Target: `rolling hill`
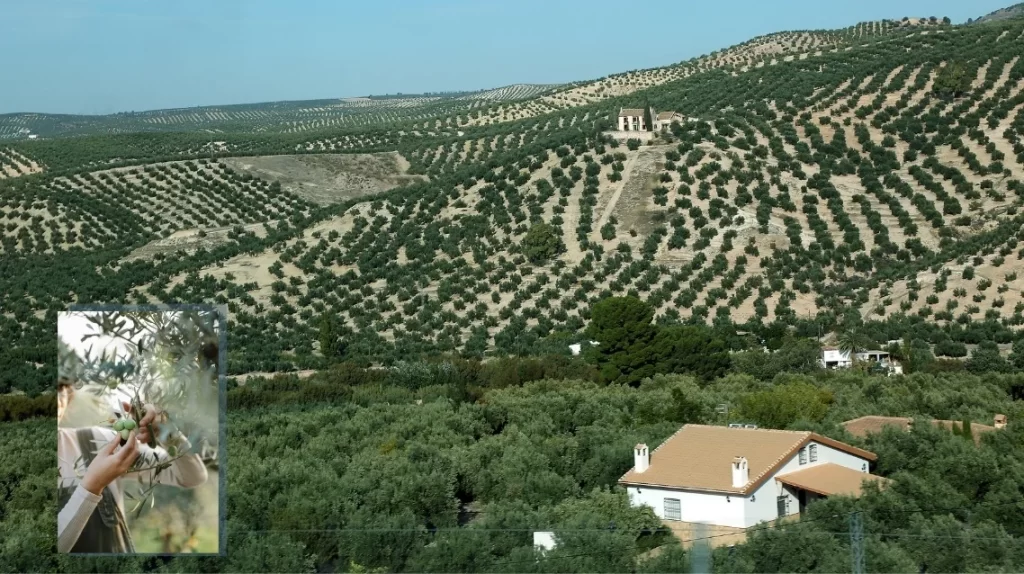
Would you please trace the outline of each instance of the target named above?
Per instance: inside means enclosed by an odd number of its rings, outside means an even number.
[[[414,120],[472,110],[496,102],[505,102],[528,99],[548,92],[558,86],[519,84],[487,90],[439,94],[406,94],[335,99],[215,106],[122,113],[107,115],[65,115],[37,113],[0,114],[0,140],[26,139],[31,135],[48,138],[86,135],[181,131],[199,131],[213,134],[229,132],[256,133],[300,133],[341,127],[362,126]]]
[[[995,11],[973,21],[974,24],[979,24],[989,22],[1021,17],[1024,16],[1024,3],[1019,3],[1014,5]]]
[[[676,65],[543,89],[513,88],[467,95],[375,98],[166,111],[92,119],[45,116],[0,119],[0,126],[31,126],[41,134],[97,134],[0,143],[0,336],[19,343],[0,351],[0,388],[42,388],[52,377],[52,318],[70,302],[227,302],[232,314],[230,369],[237,373],[319,367],[318,318],[327,314],[344,323],[349,354],[380,364],[417,354],[456,351],[474,356],[561,347],[579,338],[593,303],[609,295],[634,294],[654,304],[660,321],[705,321],[745,332],[780,324],[807,336],[863,322],[878,341],[907,337],[1007,343],[1024,322],[1024,68],[1020,52],[1024,19],[998,20],[984,26],[956,26],[911,19],[865,23],[842,30],[777,33]],[[618,110],[647,104],[692,118],[645,142],[621,143],[607,133]],[[307,171],[280,157],[325,158]],[[361,154],[361,161],[335,161],[338,154]]]

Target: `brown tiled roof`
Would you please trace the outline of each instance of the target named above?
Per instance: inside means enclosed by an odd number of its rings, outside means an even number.
[[[909,417],[865,416],[842,423],[843,427],[852,435],[863,438],[870,434],[881,434],[885,426],[893,426],[905,430],[909,430],[913,419]],[[971,422],[971,429],[975,442],[980,442],[980,434],[996,430],[994,426]],[[942,427],[947,430],[951,430],[954,424],[959,428],[962,421],[938,420],[931,420],[933,425]]]
[[[622,484],[655,486],[727,493],[746,494],[754,491],[803,446],[811,440],[871,461],[877,458],[874,454],[811,432],[740,428],[700,425],[685,425],[651,453],[649,469],[639,474],[633,468],[619,480]],[[732,461],[737,455],[748,459],[749,481],[746,486],[738,488],[732,486]]]
[[[656,115],[658,120],[669,120],[677,116],[682,116],[676,112],[667,111],[665,112],[660,112]]]
[[[833,463],[823,463],[814,465],[800,470],[776,476],[777,481],[805,490],[828,496],[837,494],[859,496],[862,491],[862,485],[864,481],[879,483],[884,486],[890,479],[855,470]]]
[[[636,116],[643,117],[644,115],[644,109],[621,109],[618,117]]]

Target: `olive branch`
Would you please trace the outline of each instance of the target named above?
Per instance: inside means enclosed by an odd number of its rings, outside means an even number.
[[[82,336],[81,343],[102,336],[118,341],[119,345],[107,345],[97,351],[91,344],[84,352],[77,352],[61,342],[59,346],[59,375],[71,380],[76,389],[83,389],[96,398],[109,401],[113,414],[97,424],[114,429],[125,441],[131,430],[137,428],[145,414],[145,404],[159,405],[162,413],[158,431],[150,426],[148,446],[154,450],[141,454],[126,474],[137,474],[140,487],[134,494],[126,489],[125,496],[138,502],[132,510],[138,517],[144,509],[155,505],[154,491],[162,476],[179,458],[198,454],[210,467],[210,459],[216,459],[219,414],[217,362],[215,352],[223,317],[216,311],[139,311],[117,310],[113,311],[77,311],[70,314],[82,317],[94,326],[94,332]],[[127,401],[131,408],[126,413],[120,404]],[[80,456],[74,466],[78,475],[81,461]],[[144,472],[149,479],[148,484],[143,481]]]

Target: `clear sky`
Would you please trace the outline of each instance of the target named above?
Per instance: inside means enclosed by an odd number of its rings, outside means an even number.
[[[0,91],[0,112],[82,113],[93,114],[206,105],[347,97],[375,94],[484,89],[516,83],[555,83],[596,78],[623,71],[675,63],[765,34],[784,30],[842,28],[860,21],[948,15],[957,24],[1014,3],[1010,0],[713,0],[368,0],[3,0],[0,10],[0,53],[5,54]]]

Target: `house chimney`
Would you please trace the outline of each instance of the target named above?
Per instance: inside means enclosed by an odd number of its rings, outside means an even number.
[[[1004,414],[996,414],[994,418],[994,427],[997,429],[1004,429],[1007,424],[1007,416]]]
[[[634,450],[634,471],[638,473],[644,473],[649,467],[649,452],[646,444],[637,444]]]
[[[735,488],[743,488],[749,481],[749,473],[748,462],[746,458],[738,456],[734,458],[732,465],[732,486]]]

